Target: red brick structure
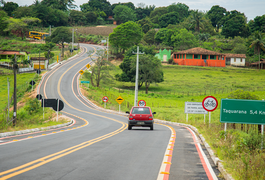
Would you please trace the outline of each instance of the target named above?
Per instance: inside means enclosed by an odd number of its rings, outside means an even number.
[[[208,50],[198,47],[196,48],[194,48],[178,52],[174,52],[173,55],[173,61],[179,65],[196,66],[201,66],[220,67],[225,67],[226,65],[226,55],[224,54]]]

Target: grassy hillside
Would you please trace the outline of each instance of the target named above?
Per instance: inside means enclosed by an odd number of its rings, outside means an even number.
[[[237,124],[234,130],[231,124],[228,124],[228,130],[225,139],[224,132],[224,124],[219,122],[220,114],[220,99],[228,97],[230,93],[238,89],[246,91],[250,91],[250,93],[258,96],[260,100],[265,99],[265,93],[263,90],[265,83],[261,77],[264,77],[265,71],[258,71],[253,69],[227,68],[191,67],[184,66],[163,66],[164,74],[164,82],[157,84],[151,84],[149,93],[145,94],[145,87],[141,87],[138,96],[138,100],[143,99],[152,110],[157,112],[154,118],[170,121],[190,124],[198,128],[219,158],[223,160],[226,168],[233,176],[236,179],[260,179],[264,178],[265,172],[265,152],[260,150],[260,146],[261,138],[258,134],[258,125],[253,125],[250,126]],[[134,83],[118,82],[112,79],[101,83],[101,88],[90,87],[86,94],[88,98],[93,100],[99,105],[103,106],[102,97],[107,95],[109,99],[106,107],[109,109],[118,110],[118,104],[115,100],[119,95],[125,99],[121,106],[121,111],[125,112],[130,109],[133,104],[134,98]],[[196,114],[189,114],[187,122],[184,110],[185,102],[201,102],[208,95],[215,96],[219,102],[219,107],[211,115],[211,120],[209,124],[209,115],[206,116],[206,120],[204,123],[204,116]],[[111,73],[113,75],[122,71],[117,67]],[[86,72],[83,76],[83,80],[88,80],[89,74]]]

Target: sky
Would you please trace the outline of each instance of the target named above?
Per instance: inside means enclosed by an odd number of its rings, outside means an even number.
[[[155,5],[155,7],[159,7],[168,6],[172,4],[173,3],[178,3],[178,2],[186,4],[191,9],[197,9],[205,12],[210,10],[212,6],[217,5],[223,7],[228,11],[236,10],[246,15],[248,21],[252,19],[252,20],[257,16],[261,16],[265,14],[265,0],[184,0],[180,1],[166,0],[123,0],[119,1],[113,0],[106,0],[113,4],[120,2],[122,3],[125,2],[131,2],[136,6],[136,8],[139,3],[143,3],[146,5]],[[15,2],[20,6],[29,5],[33,4],[35,0],[15,0],[11,1],[9,0],[5,0],[5,2]],[[85,3],[88,3],[88,0],[75,0],[75,5],[79,6]]]

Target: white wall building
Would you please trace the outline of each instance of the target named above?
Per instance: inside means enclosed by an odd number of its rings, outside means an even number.
[[[246,55],[244,54],[225,54],[226,56],[226,65],[237,66],[245,66],[246,62]]]

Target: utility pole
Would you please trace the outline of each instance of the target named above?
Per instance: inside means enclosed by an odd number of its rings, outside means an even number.
[[[17,69],[16,54],[15,54],[13,67],[14,77],[14,105],[13,112],[14,110],[13,117],[13,126],[17,125],[16,124],[16,119],[17,113],[16,115],[17,109],[17,97],[16,93],[17,95],[16,86],[17,82],[15,81],[17,81],[16,77]]]
[[[40,50],[39,53],[39,73],[37,74],[40,74]]]
[[[9,122],[9,108],[10,104],[9,100],[10,94],[10,85],[9,78],[7,78],[8,88],[8,110],[7,123]]]
[[[109,42],[109,37],[107,37],[107,62],[108,60],[108,42],[109,44],[108,40]]]
[[[139,64],[139,54],[144,54],[144,52],[142,53],[139,52],[139,46],[137,46],[137,54],[136,52],[137,56],[136,67],[136,71],[135,86],[135,93],[134,106],[137,106],[138,98],[138,78]],[[133,54],[135,54],[134,51]]]
[[[74,48],[73,49],[74,37],[74,27],[72,30],[72,49],[71,53],[72,53]]]

